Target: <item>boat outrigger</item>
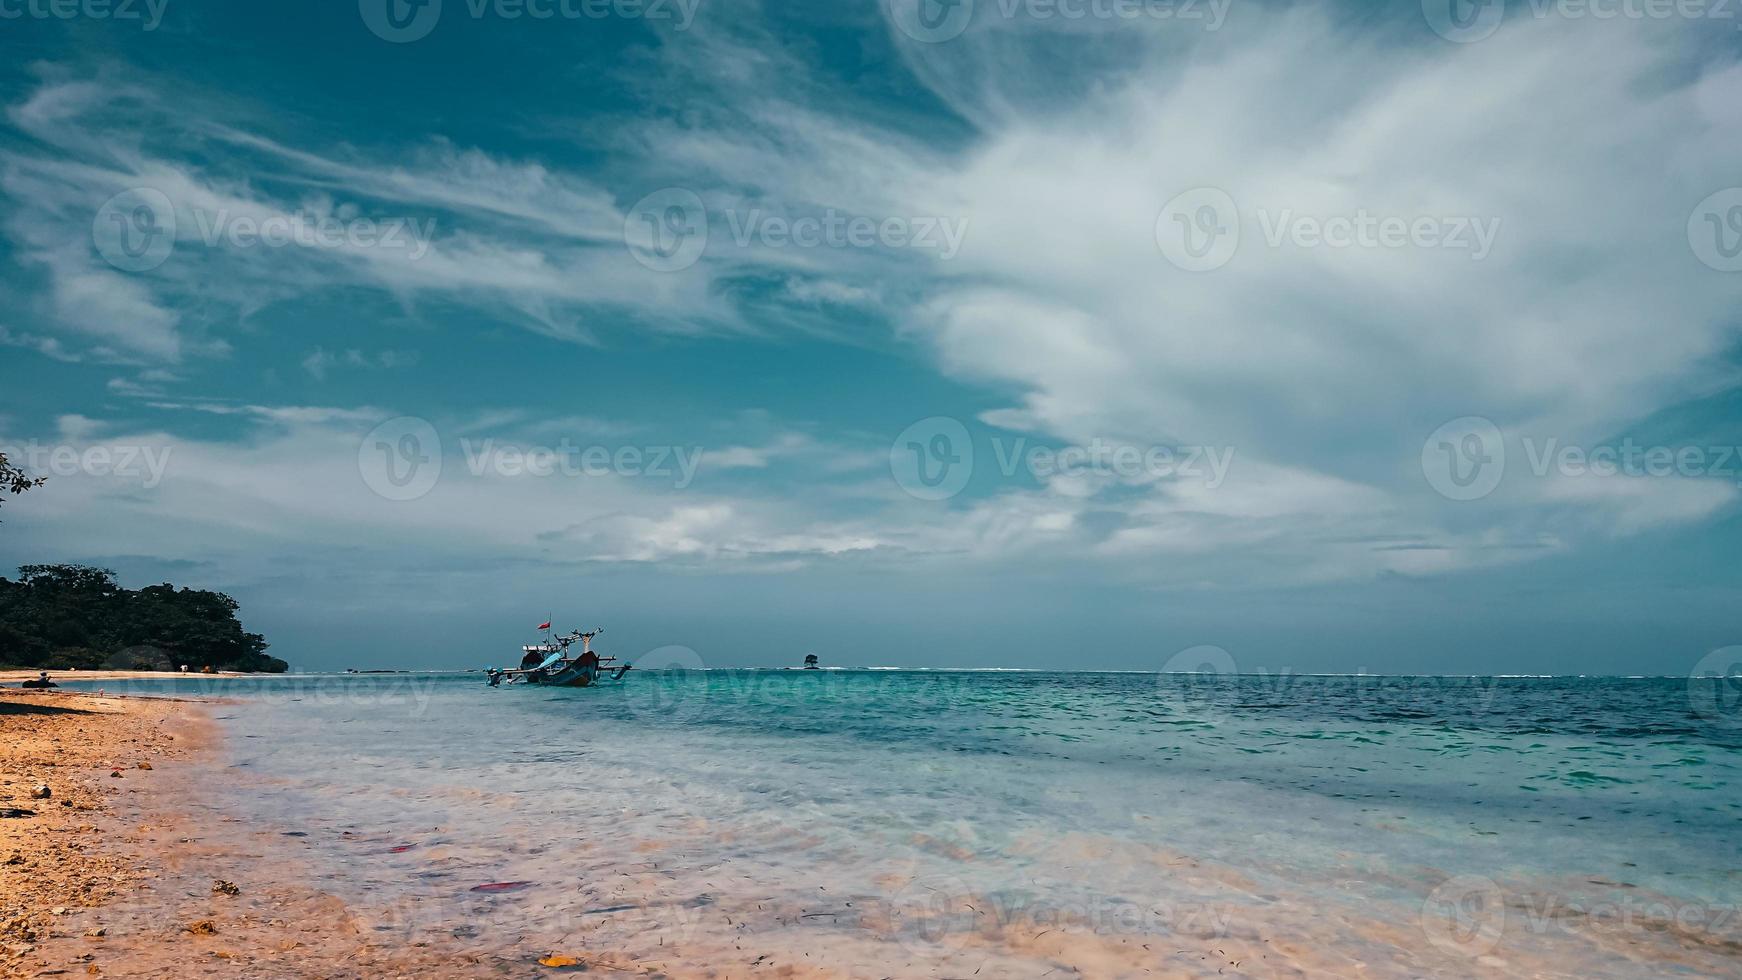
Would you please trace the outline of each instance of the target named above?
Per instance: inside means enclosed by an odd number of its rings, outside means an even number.
[[[566,635],[554,636],[541,643],[523,646],[523,656],[517,669],[490,668],[486,673],[488,684],[494,688],[503,682],[573,687],[588,687],[606,675],[618,681],[632,668],[630,664],[620,663],[614,656],[602,657],[590,650],[591,639],[603,632],[602,627],[586,632],[576,630]],[[569,648],[577,642],[581,643],[582,651],[578,656],[569,656]]]

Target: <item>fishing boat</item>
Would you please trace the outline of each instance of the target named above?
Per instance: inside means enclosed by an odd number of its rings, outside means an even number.
[[[576,630],[564,635],[549,635],[544,642],[524,646],[520,666],[512,669],[490,668],[486,673],[488,685],[494,688],[504,682],[570,687],[587,687],[606,677],[619,681],[631,669],[631,665],[619,662],[614,656],[602,657],[590,649],[591,639],[603,632],[602,627],[585,632]],[[576,643],[580,643],[581,651],[572,657],[569,650]],[[549,630],[547,622],[540,627]]]

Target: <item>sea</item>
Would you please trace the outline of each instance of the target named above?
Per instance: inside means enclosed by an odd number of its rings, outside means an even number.
[[[899,977],[1742,977],[1742,705],[1735,678],[1414,677],[911,670],[641,670],[591,688],[489,687],[481,674],[315,675],[67,684],[119,692],[212,696],[225,747],[206,802],[226,820],[282,841],[321,890],[355,906],[378,935],[497,953],[503,945],[609,950],[627,970],[676,976]]]

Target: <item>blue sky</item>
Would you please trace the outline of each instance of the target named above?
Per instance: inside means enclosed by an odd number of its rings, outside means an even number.
[[[1562,5],[966,2],[564,4],[474,0],[246,4],[169,0],[110,7],[0,3],[0,444],[51,482],[4,505],[0,562],[81,561],[114,567],[131,586],[166,580],[230,591],[279,655],[306,669],[500,663],[551,612],[560,625],[606,624],[614,653],[681,648],[708,665],[828,663],[1159,669],[1208,644],[1245,670],[1685,673],[1712,649],[1736,644],[1742,423],[1737,351],[1742,275],[1742,36],[1732,15],[1595,17]]]

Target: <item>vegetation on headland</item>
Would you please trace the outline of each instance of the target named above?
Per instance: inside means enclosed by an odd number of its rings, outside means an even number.
[[[167,583],[131,590],[120,587],[110,570],[77,565],[24,565],[16,582],[0,577],[0,665],[50,670],[87,669],[177,670],[181,666],[255,672],[285,672],[289,664],[263,653],[268,645],[261,635],[244,631],[235,614],[239,605],[225,593],[174,587]]]

